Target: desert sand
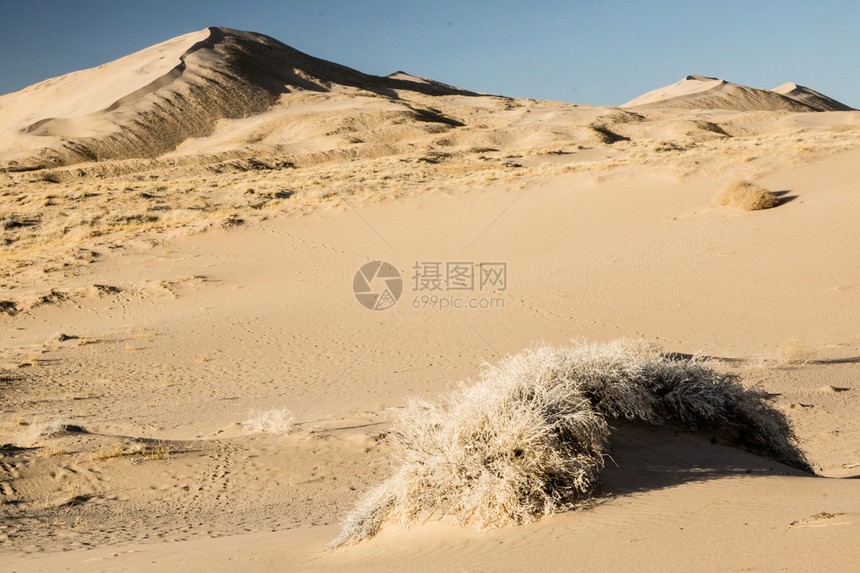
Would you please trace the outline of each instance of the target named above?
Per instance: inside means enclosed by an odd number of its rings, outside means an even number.
[[[400,72],[379,78],[307,56],[263,35],[210,27],[120,59],[0,97],[0,445],[0,549],[3,571],[257,570],[261,571],[740,570],[852,570],[860,557],[860,264],[860,112],[794,82],[769,91],[696,75],[613,108],[485,95]],[[790,422],[812,472],[785,465],[712,426],[610,421],[610,456],[588,503],[520,525],[478,531],[430,514],[407,526],[387,522],[377,536],[346,548],[326,549],[357,502],[397,468],[391,432],[411,398],[433,401],[524,348],[641,339],[675,355],[700,355],[717,372],[739,374],[744,387],[762,387],[770,405]],[[413,284],[418,262],[505,263],[507,284],[444,294],[446,309]],[[403,293],[391,309],[367,310],[353,295],[355,273],[368,261],[389,261],[403,276]],[[722,190],[743,180],[775,196],[773,208],[748,211],[714,201]],[[455,300],[478,299],[477,308],[453,308]]]

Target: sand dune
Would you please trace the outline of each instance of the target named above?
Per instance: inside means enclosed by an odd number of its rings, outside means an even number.
[[[467,91],[401,74],[396,77],[376,77],[303,54],[267,36],[223,28],[210,28],[159,44],[106,65],[46,81],[0,99],[0,124],[6,126],[0,156],[6,169],[18,170],[48,167],[84,161],[158,156],[175,148],[182,140],[211,134],[218,119],[245,117],[263,112],[276,103],[279,95],[299,90],[307,92],[329,92],[336,86],[348,86],[382,98],[397,98],[397,90],[409,90],[435,95],[450,94],[469,95]],[[11,151],[22,147],[37,154],[35,158]]]
[[[631,107],[650,104],[679,97],[696,96],[713,89],[719,89],[728,83],[717,78],[695,75],[690,75],[676,83],[648,92],[624,104],[624,107]]]
[[[134,158],[156,158],[188,141],[203,138],[237,127],[236,121],[269,113],[288,116],[292,124],[296,118],[291,108],[317,94],[359,96],[376,106],[390,107],[405,115],[389,118],[388,125],[431,123],[461,125],[461,119],[440,114],[421,101],[422,96],[479,96],[475,93],[399,71],[384,77],[372,76],[304,54],[267,36],[223,28],[211,28],[181,36],[104,65],[42,82],[26,89],[0,97],[0,170],[25,171],[87,162]],[[625,103],[623,107],[642,109],[722,109],[738,111],[847,111],[851,108],[810,89],[787,83],[773,90],[760,90],[708,77],[691,75],[672,85],[654,90]],[[588,133],[602,142],[617,142],[617,135],[599,129]],[[244,142],[232,139],[228,148],[234,152],[241,143],[254,143],[251,133]]]
[[[721,109],[739,111],[779,111],[798,112],[821,111],[848,111],[853,109],[813,90],[788,83],[771,90],[758,89],[740,85],[707,76],[689,75],[678,82],[646,93],[626,103],[621,107],[645,109]]]
[[[313,58],[263,35],[209,27],[90,70],[62,76],[0,98],[0,469],[0,542],[4,567],[17,570],[428,570],[568,570],[585,562],[590,570],[851,569],[858,556],[860,429],[857,413],[860,372],[860,244],[857,233],[860,114],[800,85],[760,90],[696,75],[613,108],[484,95],[399,71],[381,78]],[[476,533],[455,523],[469,523],[474,506],[444,493],[451,483],[465,497],[522,479],[551,500],[569,483],[529,481],[538,465],[517,442],[528,432],[511,431],[503,444],[475,412],[508,419],[494,400],[474,399],[457,419],[454,382],[494,374],[539,346],[569,347],[620,339],[645,340],[667,352],[638,369],[639,350],[617,368],[649,391],[619,384],[582,390],[600,413],[619,413],[628,391],[648,405],[638,416],[653,422],[681,417],[654,428],[614,416],[594,453],[591,497],[526,513],[535,523]],[[578,428],[557,399],[579,414],[585,401],[563,392],[546,403],[546,370],[508,377],[512,396],[569,433],[562,438],[523,418],[563,468]],[[435,303],[412,285],[418,261],[505,262],[507,282],[470,295],[448,292]],[[344,519],[366,493],[394,478],[401,490],[375,536],[346,549],[326,551]],[[357,269],[374,260],[387,260],[403,277],[402,298],[388,310],[366,310],[352,293]],[[783,465],[742,422],[752,403],[731,396],[755,396],[757,407],[789,425],[805,464]],[[723,403],[694,400],[699,414],[691,417],[685,399],[662,394],[674,364],[698,354],[708,367],[680,380],[693,396],[706,395],[709,381],[733,381]],[[404,411],[428,422],[414,427],[448,442],[408,448],[412,472],[401,471]],[[722,198],[723,189],[752,189],[769,200],[761,211]],[[440,308],[460,296],[494,301],[494,308]],[[611,368],[581,369],[580,379],[605,380]],[[442,479],[415,482],[430,458]],[[458,467],[444,457],[453,451],[469,462]],[[478,420],[474,426],[443,424],[450,419]]]
[[[807,87],[801,86],[791,82],[787,82],[771,90],[772,91],[792,98],[807,104],[820,111],[850,111],[854,109],[846,105]]]

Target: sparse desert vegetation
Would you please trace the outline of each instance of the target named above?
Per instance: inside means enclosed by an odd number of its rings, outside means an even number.
[[[290,432],[295,423],[295,416],[288,410],[284,408],[280,409],[272,409],[261,411],[253,410],[249,412],[249,418],[240,424],[246,433],[259,433],[280,435],[284,435]]]
[[[39,440],[54,437],[70,431],[79,432],[83,430],[80,427],[71,423],[69,420],[61,419],[55,419],[47,421],[26,425],[26,429],[21,431],[17,440],[19,444],[26,445],[31,445]]]
[[[807,363],[813,359],[815,355],[814,350],[800,338],[794,338],[786,341],[779,345],[777,349],[777,363],[785,365],[802,365]]]
[[[737,429],[749,443],[781,461],[808,471],[809,466],[784,415],[771,405],[762,391],[741,386],[736,375],[718,372],[699,359],[671,359],[650,345],[635,341],[618,341],[607,344],[582,344],[569,348],[543,347],[505,358],[499,365],[485,369],[477,383],[465,383],[438,403],[413,400],[402,414],[393,435],[396,445],[394,476],[368,494],[346,520],[342,534],[332,543],[335,547],[373,536],[387,519],[405,525],[423,516],[445,516],[459,523],[479,529],[524,523],[569,507],[592,493],[610,444],[610,419],[626,419],[658,424],[672,418],[690,426],[719,425]]]
[[[118,458],[131,458],[149,461],[170,460],[172,453],[176,453],[174,448],[171,444],[161,441],[148,441],[143,443],[134,444],[130,446],[120,443],[116,443],[111,447],[97,451],[91,455],[91,461],[103,461]]]
[[[738,181],[727,186],[716,196],[715,203],[720,206],[727,206],[746,211],[753,211],[773,208],[779,204],[779,198],[771,192],[757,184],[749,181]]]

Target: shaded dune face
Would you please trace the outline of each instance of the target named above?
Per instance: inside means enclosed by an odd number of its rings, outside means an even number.
[[[15,170],[28,170],[72,164],[77,162],[142,157],[155,157],[172,150],[185,139],[211,135],[218,120],[248,117],[264,112],[274,104],[282,94],[300,91],[323,93],[331,91],[334,86],[346,86],[363,90],[382,98],[397,99],[399,89],[431,95],[477,95],[447,85],[402,75],[397,77],[376,77],[307,55],[265,35],[222,28],[209,28],[207,37],[189,46],[172,69],[144,86],[132,91],[101,110],[81,116],[41,118],[20,127],[20,132],[45,138],[37,156]],[[111,74],[103,74],[102,81],[111,81]],[[71,96],[61,91],[56,97]]]

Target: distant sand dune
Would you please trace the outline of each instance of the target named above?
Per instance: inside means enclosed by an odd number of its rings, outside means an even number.
[[[799,112],[822,111],[847,111],[851,108],[808,88],[799,87],[795,84],[785,84],[773,90],[758,89],[740,85],[707,76],[689,75],[678,82],[646,93],[626,103],[622,107],[645,109],[720,109],[740,111],[778,111]]]
[[[852,111],[853,108],[809,88],[789,82],[772,89],[772,91],[802,102],[813,107],[817,110],[824,111]]]

